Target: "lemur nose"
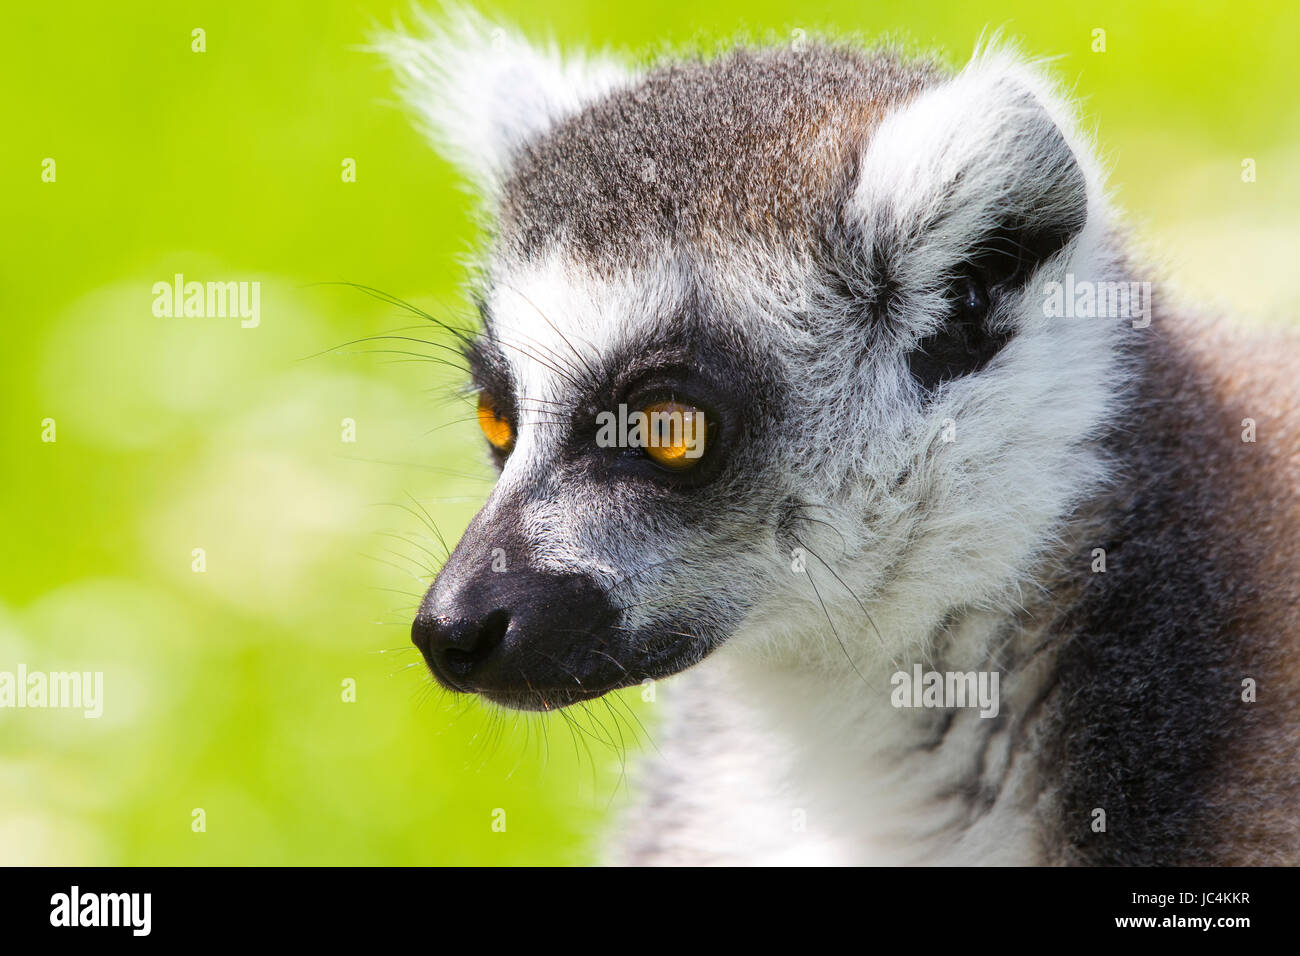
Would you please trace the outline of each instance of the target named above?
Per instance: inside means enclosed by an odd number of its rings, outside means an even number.
[[[412,640],[433,668],[453,683],[460,685],[472,680],[474,673],[502,642],[510,622],[509,613],[503,609],[498,609],[478,618],[456,618],[418,614],[412,626]]]
[[[435,680],[452,691],[481,694],[510,706],[544,706],[600,686],[602,690],[627,673],[611,648],[622,633],[614,629],[620,612],[597,580],[585,574],[549,572],[524,566],[498,571],[485,564],[473,541],[462,541],[429,589],[411,627],[412,640],[424,657]]]

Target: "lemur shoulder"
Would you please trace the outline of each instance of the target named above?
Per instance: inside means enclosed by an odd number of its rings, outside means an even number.
[[[425,597],[412,633],[439,683],[508,707],[548,710],[660,678],[656,755],[641,767],[638,804],[622,818],[609,859],[634,863],[794,862],[1179,864],[1300,862],[1300,354],[1295,337],[1247,335],[1227,318],[1197,316],[1170,299],[1131,243],[1066,98],[1041,70],[1004,46],[985,47],[962,69],[837,40],[750,46],[630,67],[607,55],[568,57],[456,12],[445,23],[385,41],[409,98],[437,143],[480,191],[490,239],[473,290],[484,328],[465,348],[499,481]],[[698,462],[594,442],[599,412],[618,407],[694,409],[708,425]],[[924,672],[999,675],[996,715],[963,706],[898,706],[896,676]],[[1119,291],[1132,308],[1064,316],[1048,304],[1064,288]],[[510,557],[507,574],[489,568],[497,549]]]

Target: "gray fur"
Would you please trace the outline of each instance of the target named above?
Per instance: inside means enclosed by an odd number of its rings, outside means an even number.
[[[555,243],[571,245],[577,253],[594,259],[623,260],[683,241],[706,245],[710,236],[750,233],[755,239],[787,243],[825,229],[840,212],[838,201],[850,183],[856,157],[877,119],[931,82],[938,72],[930,62],[908,62],[889,49],[868,52],[845,46],[812,45],[805,48],[740,48],[713,60],[669,62],[651,71],[638,83],[609,94],[526,145],[518,156],[502,191],[500,235],[508,254],[527,258]]]

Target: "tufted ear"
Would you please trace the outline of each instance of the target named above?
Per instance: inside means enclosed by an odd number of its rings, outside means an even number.
[[[456,165],[467,179],[490,194],[500,182],[516,152],[532,138],[604,94],[628,82],[632,74],[610,57],[562,57],[553,42],[540,47],[529,43],[517,33],[491,23],[465,7],[447,7],[439,20],[422,14],[415,34],[401,29],[379,36],[375,45],[393,64],[401,94],[416,112],[424,130],[444,156]]]
[[[966,68],[884,119],[865,150],[852,203],[862,236],[875,250],[890,250],[893,282],[918,288],[982,256],[989,271],[989,285],[1027,279],[1042,262],[1059,252],[1085,227],[1098,176],[1085,165],[1087,158],[1052,90],[1036,73],[1007,52],[979,53]]]
[[[1069,261],[1071,244],[1090,221],[1101,218],[1100,179],[1053,91],[1036,73],[1007,52],[979,53],[963,71],[927,90],[886,117],[875,130],[860,159],[846,217],[852,239],[849,260],[874,315],[890,315],[908,340],[908,360],[914,379],[927,394],[946,381],[981,370],[1015,334],[1030,283],[1043,266]]]

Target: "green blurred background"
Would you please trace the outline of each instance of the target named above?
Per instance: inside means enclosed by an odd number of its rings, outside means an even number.
[[[653,729],[655,707],[636,700],[564,719],[502,718],[434,692],[408,643],[409,619],[439,547],[414,502],[454,541],[491,484],[476,428],[449,393],[456,376],[440,366],[352,348],[306,359],[350,340],[413,324],[401,311],[331,281],[364,282],[449,316],[465,316],[459,261],[474,243],[470,200],[394,103],[388,71],[363,48],[370,30],[410,11],[403,3],[215,2],[40,3],[10,6],[0,45],[5,120],[0,128],[0,419],[4,428],[0,542],[0,669],[104,671],[105,716],[89,721],[76,711],[0,709],[0,862],[54,864],[564,863],[594,861],[601,828],[629,799],[621,759],[636,749],[633,711]],[[1078,90],[1132,222],[1185,295],[1198,304],[1226,303],[1260,321],[1297,315],[1300,199],[1299,8],[1295,3],[1104,4],[856,2],[752,3],[508,3],[487,9],[535,36],[639,51],[750,30],[787,40],[796,27],[894,35],[963,61],[986,26],[1020,39]],[[242,330],[237,319],[153,317],[151,286],[179,272],[193,280],[260,280],[261,327]],[[206,53],[191,53],[192,28],[206,29]],[[1244,157],[1257,160],[1258,182],[1241,182]],[[43,419],[57,421],[57,443],[41,442]],[[356,420],[356,443],[342,442],[342,419]],[[192,571],[192,549],[206,550],[206,573]],[[356,183],[342,182],[343,159],[356,160]],[[56,160],[56,182],[41,181],[43,159]],[[206,810],[206,832],[192,831],[193,808]],[[1091,52],[1095,28],[1106,30],[1106,52]],[[356,702],[342,700],[347,679],[356,682]]]

